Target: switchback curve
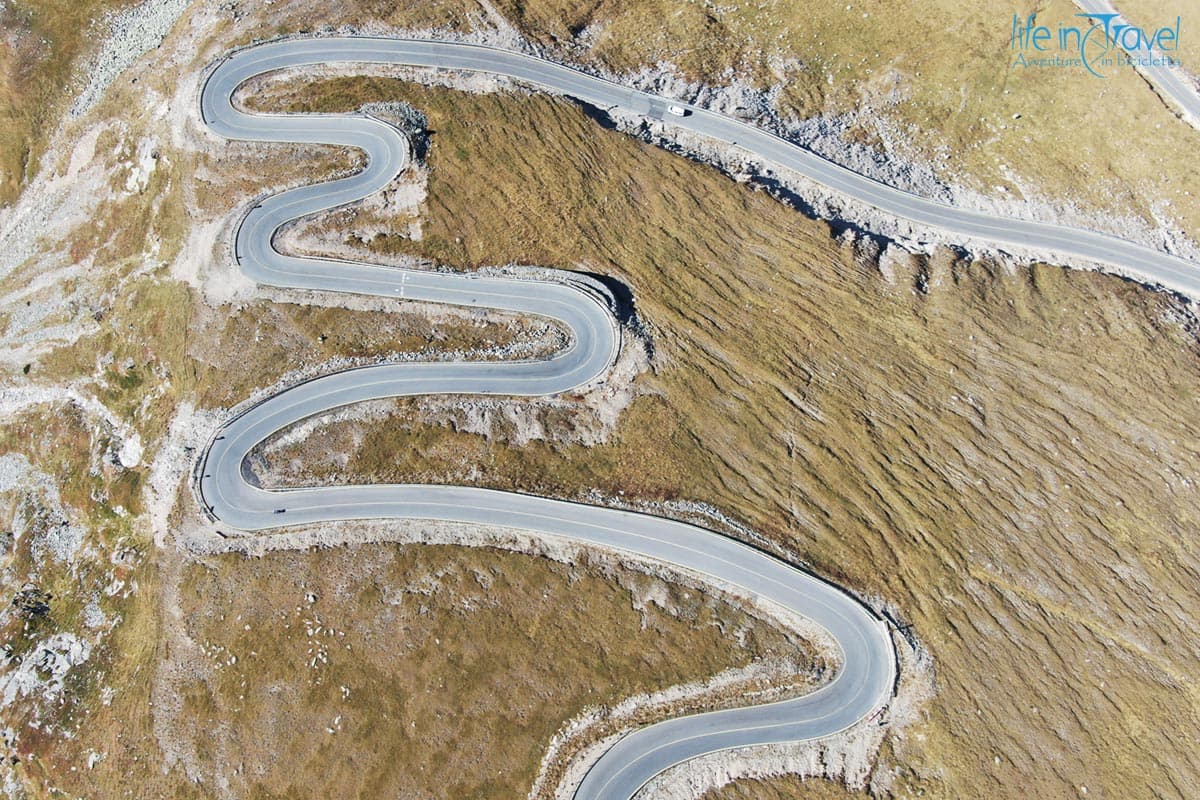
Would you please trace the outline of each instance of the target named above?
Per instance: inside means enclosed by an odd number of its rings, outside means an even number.
[[[436,59],[420,55],[435,43],[382,40],[327,39],[287,41],[240,50],[219,64],[202,87],[202,117],[214,132],[230,139],[331,144],[357,148],[367,154],[366,168],[350,177],[282,192],[252,207],[235,236],[235,256],[246,275],[272,286],[345,292],[483,307],[550,317],[571,331],[571,344],[546,360],[503,363],[445,362],[382,365],[336,373],[284,390],[229,420],[204,452],[198,475],[200,495],[208,511],[227,525],[250,531],[288,525],[350,519],[413,518],[516,528],[543,536],[619,550],[640,559],[659,562],[778,605],[821,626],[837,644],[839,667],[832,680],[810,695],[786,701],[677,718],[633,732],[621,739],[590,768],[575,796],[581,800],[632,797],[654,774],[699,755],[736,747],[813,739],[840,731],[875,713],[890,697],[895,676],[894,648],[884,622],[841,589],[738,541],[692,525],[636,513],[472,487],[384,485],[265,490],[250,479],[245,461],[253,448],[280,429],[334,408],[371,399],[419,394],[546,395],[567,391],[599,379],[618,354],[621,334],[600,287],[563,272],[559,281],[538,281],[409,270],[338,260],[289,256],[274,249],[275,232],[289,220],[358,200],[382,188],[408,164],[409,142],[394,128],[364,115],[281,115],[244,113],[233,105],[233,93],[248,79],[271,70],[314,63],[380,61],[422,65]]]

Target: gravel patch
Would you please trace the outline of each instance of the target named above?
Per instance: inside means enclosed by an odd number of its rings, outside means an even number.
[[[191,0],[148,0],[140,5],[108,16],[106,23],[108,31],[100,51],[87,66],[88,83],[69,109],[71,118],[82,116],[97,103],[114,80],[144,54],[160,45],[189,4]]]

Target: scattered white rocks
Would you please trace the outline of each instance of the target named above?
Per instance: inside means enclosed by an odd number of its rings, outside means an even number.
[[[129,425],[118,417],[94,396],[85,394],[74,386],[55,386],[25,385],[0,388],[0,416],[11,417],[31,407],[41,405],[69,405],[80,409],[89,416],[99,421],[118,444],[116,462],[130,469],[140,463],[142,448],[139,434]]]
[[[648,710],[668,716],[674,706],[717,696],[721,691],[746,686],[756,681],[777,680],[783,676],[796,673],[798,665],[773,661],[758,661],[741,668],[730,668],[705,680],[678,685],[656,692],[631,696],[610,707],[589,707],[565,724],[552,738],[540,765],[538,774],[528,796],[530,800],[537,800],[552,793],[556,800],[569,800],[590,768],[619,736],[636,726],[634,719]],[[593,738],[599,726],[615,726],[620,733],[598,738],[579,749],[569,762],[555,785],[550,784],[556,766],[560,764],[569,749]]]
[[[61,253],[45,253],[44,240],[52,231],[69,231],[86,221],[103,194],[98,191],[106,174],[96,163],[94,149],[101,125],[96,127],[94,134],[88,133],[70,145],[61,129],[53,136],[42,163],[48,165],[54,162],[53,154],[70,152],[67,167],[59,173],[52,173],[48,166],[26,187],[12,206],[0,210],[0,275],[7,275],[36,255],[40,256],[39,276],[54,275],[61,280],[79,274],[80,269]]]
[[[802,778],[821,777],[842,781],[851,789],[863,789],[867,784],[884,730],[877,725],[859,725],[845,732],[807,743],[775,745],[739,749],[690,760],[683,766],[674,767],[655,777],[638,796],[647,800],[689,800],[741,777],[761,778],[782,775],[797,775]]]
[[[137,467],[141,461],[143,450],[140,437],[136,432],[132,432],[119,449],[117,457],[120,465],[127,469],[131,469]]]
[[[169,520],[179,497],[179,492],[185,477],[195,466],[198,455],[219,428],[224,416],[215,412],[198,412],[190,401],[182,401],[169,425],[168,430],[149,468],[147,503],[153,537],[159,547],[165,546],[170,531]]]
[[[132,159],[128,163],[128,172],[124,186],[126,192],[131,194],[143,191],[147,186],[150,178],[157,166],[158,156],[155,140],[144,138],[139,141]]]
[[[11,453],[0,457],[0,493],[12,492],[19,497],[35,499],[35,503],[14,502],[10,527],[13,537],[11,549],[15,549],[20,540],[27,535],[32,536],[30,550],[36,560],[51,559],[62,564],[74,564],[85,539],[85,530],[73,520],[60,496],[57,482],[45,472],[35,469],[23,454]]]
[[[362,247],[379,235],[396,235],[402,223],[407,220],[406,236],[414,242],[423,238],[420,210],[427,197],[429,172],[425,165],[414,162],[386,186],[348,209],[331,210],[290,224],[279,232],[277,240],[282,248],[301,254],[339,257],[354,260],[362,257]],[[371,256],[373,262],[411,268],[433,268],[427,264],[404,254],[380,254]],[[359,245],[348,245],[347,238],[358,239]],[[330,219],[337,222],[336,226],[329,226]]]
[[[86,531],[80,526],[72,523],[61,511],[61,504],[57,509],[53,506],[42,511],[42,520],[34,520],[35,534],[31,548],[33,555],[40,560],[48,555],[58,562],[65,564],[74,564],[84,543]],[[51,502],[57,499],[56,495]]]
[[[141,4],[109,16],[107,20],[108,35],[103,39],[104,44],[87,69],[88,83],[72,105],[70,112],[72,117],[79,117],[92,108],[115,79],[148,51],[159,46],[189,4],[190,0],[148,0]]]
[[[87,661],[91,653],[91,643],[70,633],[59,632],[41,641],[24,656],[18,664],[0,677],[0,708],[9,707],[16,699],[37,695],[47,703],[53,703],[62,695],[67,673],[74,667]]]
[[[30,477],[35,472],[27,457],[19,453],[8,453],[0,456],[0,493],[8,492],[27,486]],[[37,479],[48,478],[45,474],[38,472]]]
[[[171,277],[201,291],[207,303],[214,307],[252,297],[257,285],[242,273],[225,253],[233,248],[231,244],[220,246],[228,237],[235,224],[235,212],[209,221],[193,221],[179,254],[169,267]]]
[[[100,607],[96,599],[94,597],[85,607],[83,613],[83,622],[89,628],[94,630],[105,628],[108,624],[109,620]]]

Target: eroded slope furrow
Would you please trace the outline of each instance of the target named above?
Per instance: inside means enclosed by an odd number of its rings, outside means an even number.
[[[330,144],[356,148],[367,154],[366,168],[351,177],[291,190],[264,200],[250,209],[236,234],[235,257],[245,274],[262,283],[288,288],[328,290],[489,308],[548,317],[572,332],[570,345],[545,360],[508,363],[450,362],[382,365],[332,374],[280,392],[229,421],[208,447],[199,468],[199,490],[208,512],[228,525],[247,530],[347,519],[416,518],[518,528],[551,538],[564,538],[673,566],[787,613],[803,616],[821,627],[834,642],[840,667],[831,681],[813,694],[781,702],[678,718],[624,736],[591,767],[575,796],[631,798],[648,780],[666,768],[702,754],[735,747],[811,739],[838,732],[873,714],[890,695],[896,670],[891,642],[883,622],[839,588],[730,538],[681,522],[623,511],[471,487],[451,486],[377,485],[264,490],[246,466],[251,450],[275,433],[302,420],[340,406],[380,398],[423,394],[544,395],[568,391],[596,380],[612,365],[620,346],[620,333],[602,286],[562,272],[556,280],[522,280],[382,267],[363,263],[285,255],[274,248],[275,233],[291,220],[361,199],[381,188],[408,164],[409,146],[403,135],[379,121],[359,115],[258,115],[243,113],[232,104],[237,87],[263,72],[322,61],[357,61],[383,53],[391,63],[424,62],[421,53],[433,43],[375,40],[365,43],[361,40],[308,40],[243,49],[217,66],[204,86],[201,102],[205,121],[217,134],[234,139]]]

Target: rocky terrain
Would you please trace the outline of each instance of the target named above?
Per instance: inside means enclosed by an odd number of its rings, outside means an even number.
[[[1153,136],[1096,123],[1084,148],[1060,133],[1098,105],[1092,84],[1011,82],[968,107],[946,82],[991,80],[991,29],[952,21],[984,14],[972,5],[930,11],[930,24],[949,33],[916,66],[859,10],[740,6],[664,16],[647,4],[331,3],[316,20],[310,3],[204,5],[157,0],[133,7],[77,5],[57,19],[5,6],[8,127],[1,215],[0,504],[0,724],[7,795],[327,796],[346,792],[551,797],[576,756],[621,725],[686,708],[804,689],[822,676],[821,651],[747,609],[600,557],[534,558],[479,531],[458,534],[492,548],[465,550],[427,530],[316,531],[270,541],[227,539],[202,521],[186,480],[197,449],[236,405],[320,372],[387,359],[535,357],[559,345],[562,334],[542,321],[256,288],[233,270],[227,235],[239,209],[261,193],[356,168],[355,154],[220,142],[203,130],[194,109],[203,67],[231,47],[263,36],[335,28],[385,33],[428,31],[531,49],[775,126],[834,158],[897,184],[965,204],[1083,222],[1188,253],[1195,231],[1193,133],[1134,77],[1106,83],[1104,97],[1157,132]],[[926,245],[919,254],[855,227],[888,227],[800,184],[786,199],[842,220],[832,228],[778,201],[756,166],[622,119],[628,137],[570,104],[492,82],[440,75],[453,89],[321,73],[255,88],[252,104],[297,110],[369,109],[408,125],[414,108],[430,131],[422,164],[373,201],[295,227],[291,247],[451,270],[547,264],[614,276],[631,289],[639,322],[611,393],[541,402],[387,402],[308,424],[265,447],[258,467],[275,482],[378,480],[464,481],[639,508],[701,521],[802,561],[889,611],[908,637],[907,699],[873,739],[718,761],[662,781],[658,794],[846,794],[844,784],[776,777],[782,771],[834,776],[879,795],[1185,796],[1197,780],[1196,587],[1197,327],[1191,305],[1118,279]],[[854,65],[827,56],[848,28],[873,47]],[[814,39],[776,36],[802,14]],[[1040,117],[1026,110],[1050,97],[1059,105]]]

